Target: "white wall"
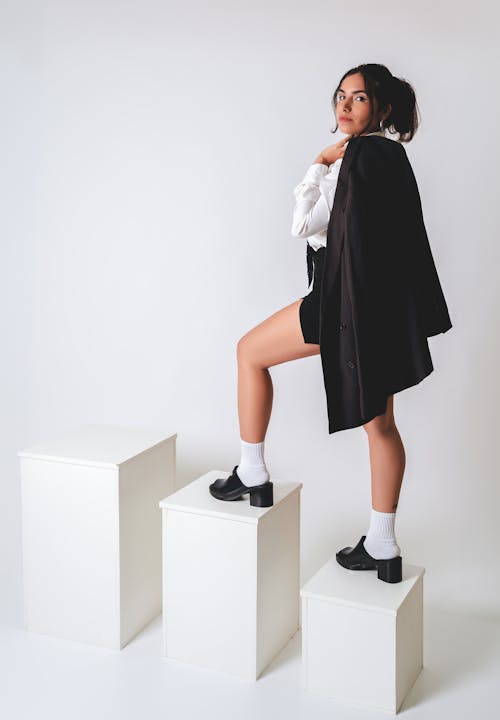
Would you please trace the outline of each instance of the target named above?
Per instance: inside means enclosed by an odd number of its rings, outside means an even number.
[[[414,85],[423,121],[414,140],[406,148],[418,181],[429,238],[454,327],[429,341],[435,370],[424,382],[395,396],[395,415],[408,454],[395,529],[405,559],[427,566],[427,598],[481,612],[496,609],[500,580],[496,558],[499,497],[498,445],[499,365],[498,117],[500,108],[495,67],[498,63],[493,3],[404,3],[397,12],[379,2],[255,1],[46,0],[1,2],[2,181],[2,492],[0,532],[4,618],[20,623],[21,568],[19,478],[16,451],[82,421],[177,428],[180,486],[212,468],[230,470],[239,461],[236,344],[239,337],[263,319],[306,293],[305,241],[291,237],[292,191],[319,150],[338,139],[329,100],[343,72],[360,62],[381,62]],[[266,441],[267,463],[273,477],[303,482],[302,575],[303,582],[338,548],[356,541],[369,528],[370,476],[367,439],[363,428],[328,435],[320,356],[273,367],[274,409]]]

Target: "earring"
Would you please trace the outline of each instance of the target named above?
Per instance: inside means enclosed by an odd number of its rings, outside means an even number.
[[[383,130],[384,129],[383,127],[382,120],[380,120],[379,125],[379,130]]]

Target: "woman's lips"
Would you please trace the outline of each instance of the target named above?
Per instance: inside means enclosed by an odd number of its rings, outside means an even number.
[[[352,119],[351,118],[343,117],[342,116],[338,119],[341,121],[352,121]]]

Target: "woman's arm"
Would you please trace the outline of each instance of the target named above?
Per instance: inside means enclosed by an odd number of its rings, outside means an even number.
[[[294,188],[295,203],[291,233],[295,237],[307,237],[327,229],[331,213],[332,203],[339,171],[339,165],[328,166],[321,163],[313,163],[308,169],[302,182]],[[319,185],[323,180],[323,190]]]

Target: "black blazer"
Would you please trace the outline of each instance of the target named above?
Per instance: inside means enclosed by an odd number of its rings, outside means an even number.
[[[417,183],[403,145],[393,140],[375,135],[353,137],[348,143],[343,157],[327,232],[327,241],[320,299],[320,347],[328,413],[329,433],[359,426],[385,412],[388,396],[421,382],[433,369],[427,338],[450,329],[452,325],[426,233]]]

